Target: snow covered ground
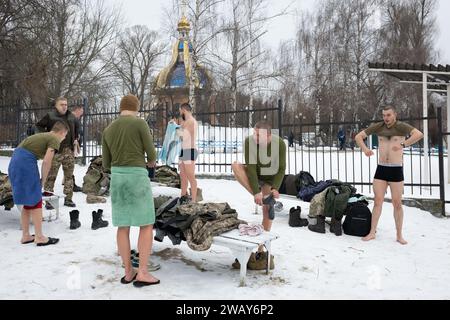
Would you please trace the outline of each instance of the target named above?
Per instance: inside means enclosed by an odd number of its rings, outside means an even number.
[[[162,265],[162,269],[154,274],[162,281],[160,286],[139,290],[131,286],[123,286],[118,282],[123,275],[120,259],[116,254],[115,229],[111,227],[95,231],[90,230],[91,211],[103,208],[105,219],[111,221],[110,204],[100,205],[86,205],[84,194],[76,194],[74,200],[78,205],[82,227],[75,231],[69,230],[69,208],[63,208],[60,221],[43,224],[46,235],[58,237],[62,240],[58,245],[44,248],[20,244],[19,211],[7,212],[0,208],[0,242],[2,257],[0,261],[0,299],[159,299],[166,300],[189,299],[229,299],[233,300],[262,299],[450,299],[450,220],[434,218],[431,214],[412,208],[405,208],[405,237],[411,243],[404,247],[396,244],[393,212],[390,204],[385,205],[377,240],[370,243],[363,243],[359,238],[345,236],[338,238],[329,233],[325,235],[315,234],[305,229],[293,229],[288,226],[288,212],[278,215],[272,231],[280,235],[280,239],[273,243],[276,268],[269,277],[262,272],[248,271],[247,288],[238,288],[239,272],[230,268],[234,258],[228,249],[215,246],[208,252],[194,252],[184,244],[175,248],[169,241],[154,244],[154,260]],[[200,186],[203,190],[205,200],[213,202],[227,202],[239,212],[240,218],[252,223],[259,223],[262,216],[255,216],[251,197],[234,181],[200,180]],[[76,166],[76,181],[80,185],[86,168]],[[154,188],[154,194],[177,194],[175,190],[164,188]],[[8,158],[0,157],[0,171],[7,172]],[[133,229],[131,243],[136,244],[138,229]],[[62,193],[61,174],[57,181],[57,192]],[[297,203],[285,200],[284,205],[287,210]],[[308,204],[301,204],[305,217],[308,212]]]

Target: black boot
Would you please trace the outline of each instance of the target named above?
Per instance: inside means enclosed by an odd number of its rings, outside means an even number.
[[[301,207],[298,206],[297,208],[291,208],[289,218],[289,226],[292,227],[304,227],[308,226],[309,223],[307,219],[302,219],[301,216]]]
[[[336,219],[332,218],[330,228],[330,232],[335,234],[337,236],[342,236],[342,225],[341,221]]]
[[[108,227],[109,224],[108,221],[106,221],[102,220],[102,218],[103,210],[98,209],[100,210],[96,211],[98,212],[94,211],[92,213],[93,220],[91,228],[92,230],[96,230],[102,228]]]
[[[82,188],[76,185],[75,180],[75,176],[72,176],[73,180],[73,192],[77,193],[82,192]]]
[[[71,199],[67,199],[67,197],[64,202],[64,206],[74,208],[76,207],[76,205]]]
[[[69,213],[70,215],[70,230],[75,230],[81,227],[81,224],[79,220],[79,212],[78,210],[74,210]]]
[[[326,233],[325,228],[325,217],[323,216],[318,216],[317,219],[317,223],[314,225],[309,225],[308,228],[310,231],[318,233],[325,234]]]

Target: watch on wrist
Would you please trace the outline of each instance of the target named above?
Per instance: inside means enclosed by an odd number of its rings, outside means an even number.
[[[400,145],[405,149],[406,147],[405,143],[401,143]]]

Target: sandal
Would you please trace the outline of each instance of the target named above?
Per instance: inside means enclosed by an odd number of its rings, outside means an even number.
[[[160,284],[160,280],[156,281],[158,282],[151,282],[137,281],[133,282],[134,287],[139,288],[146,287],[154,285],[156,285]]]
[[[22,242],[22,245],[30,244],[35,242],[35,239],[31,240],[30,240],[26,242]],[[32,235],[30,236],[34,238],[35,236],[36,235]]]
[[[38,243],[37,246],[40,247],[46,246],[53,245],[57,244],[59,241],[59,239],[54,238],[50,238],[49,236],[47,243]]]
[[[137,277],[137,272],[131,281],[127,281],[126,278],[126,276],[123,277],[120,282],[121,282],[121,284],[127,285],[135,281]]]

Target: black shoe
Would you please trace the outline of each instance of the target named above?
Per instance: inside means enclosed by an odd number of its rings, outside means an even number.
[[[302,219],[301,216],[301,207],[298,206],[297,208],[291,208],[289,218],[289,226],[292,227],[296,228],[301,227],[306,227],[310,224],[309,223],[307,219]]]
[[[326,233],[325,228],[325,217],[323,216],[318,216],[317,219],[317,223],[314,225],[309,225],[308,228],[311,231],[317,233],[325,234]]]
[[[65,198],[64,205],[64,206],[74,208],[76,207],[76,205],[72,200],[66,199]]]
[[[74,210],[69,213],[70,215],[70,230],[75,230],[81,227],[81,224],[79,220],[79,212],[78,210]]]
[[[337,220],[333,218],[332,219],[330,227],[330,232],[335,234],[337,236],[342,236],[342,224],[340,220]]]
[[[101,228],[105,228],[109,225],[108,221],[106,221],[102,220],[102,218],[103,210],[99,209],[98,211],[93,211],[92,213],[93,221],[91,227],[92,230],[97,230]]]
[[[54,207],[49,203],[51,202],[46,202],[45,206],[46,210],[54,210]]]

